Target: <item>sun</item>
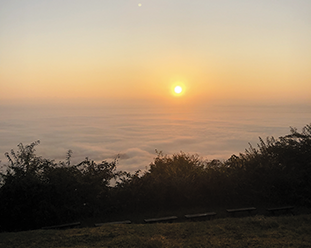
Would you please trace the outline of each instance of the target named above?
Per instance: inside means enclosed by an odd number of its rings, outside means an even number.
[[[177,94],[180,94],[182,91],[183,90],[181,86],[177,86],[174,88],[174,92]]]
[[[188,88],[186,86],[183,82],[179,81],[177,82],[176,82],[172,84],[171,83],[170,89],[170,93],[171,91],[172,96],[180,98],[181,97],[185,95]]]

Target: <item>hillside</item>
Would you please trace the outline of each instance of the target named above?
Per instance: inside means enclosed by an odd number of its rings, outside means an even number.
[[[141,224],[119,225],[108,225],[96,228],[85,228],[65,230],[40,230],[12,233],[0,233],[0,247],[21,247],[34,248],[38,247],[42,248],[46,247],[50,248],[55,247],[114,247],[118,248],[127,247],[166,247],[170,248],[175,247],[248,247],[311,247],[311,215],[301,215],[299,216],[268,217],[260,216],[241,218],[227,218],[201,222],[191,222],[168,224]]]

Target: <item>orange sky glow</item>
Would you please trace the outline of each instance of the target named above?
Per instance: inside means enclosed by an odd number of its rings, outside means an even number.
[[[207,103],[212,100],[225,101],[225,100],[283,102],[310,102],[311,82],[311,2],[306,0],[284,1],[269,0],[259,1],[200,1],[155,0],[141,2],[131,1],[62,1],[58,0],[45,2],[31,0],[23,2],[13,0],[0,2],[0,102],[13,101],[72,99],[144,100],[169,102],[180,101],[195,103]],[[171,88],[180,83],[183,88],[182,97],[175,98]]]

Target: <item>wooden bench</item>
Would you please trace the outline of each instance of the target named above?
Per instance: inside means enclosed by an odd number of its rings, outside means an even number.
[[[130,220],[127,220],[123,221],[109,222],[103,223],[99,223],[95,224],[94,223],[95,227],[104,226],[102,225],[107,225],[122,224],[131,224],[131,221]]]
[[[152,223],[167,222],[172,223],[173,221],[177,219],[177,217],[175,216],[171,216],[167,217],[156,218],[148,219],[144,219],[145,223]]]
[[[70,223],[58,225],[50,226],[42,227],[42,229],[60,229],[71,228],[79,226],[82,223],[78,222],[73,222],[75,223]]]
[[[185,218],[192,220],[203,220],[208,218],[210,219],[217,214],[214,212],[209,212],[209,213],[193,214],[191,214],[185,215]]]
[[[275,212],[282,212],[289,213],[293,215],[295,214],[291,211],[294,209],[294,206],[285,206],[283,207],[267,208],[266,210],[271,213],[273,214],[271,215],[275,215]]]
[[[251,213],[251,212],[256,210],[256,208],[254,207],[248,207],[250,208],[246,208],[232,209],[228,209],[226,210],[228,213],[233,215],[233,217],[235,213],[240,212],[248,212],[249,216]]]

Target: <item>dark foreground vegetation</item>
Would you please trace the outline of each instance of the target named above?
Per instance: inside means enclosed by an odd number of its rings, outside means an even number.
[[[291,247],[295,247],[306,248],[311,246],[311,215],[302,215],[298,216],[266,217],[261,216],[238,218],[217,219],[203,222],[191,222],[168,224],[151,224],[109,225],[93,228],[85,228],[65,230],[40,230],[12,233],[0,233],[0,247],[40,248],[65,247],[101,247],[122,248],[126,247],[147,248],[158,248],[163,247],[172,248],[191,247],[195,248],[204,247],[228,247],[233,248],[272,247],[276,248]]]
[[[25,146],[20,144],[17,151],[12,151],[6,154],[8,161],[6,172],[0,175],[0,231],[14,231],[34,229],[45,226],[61,224],[89,218],[98,218],[104,220],[114,216],[146,212],[159,212],[182,209],[189,209],[201,207],[206,209],[251,206],[262,206],[269,207],[273,206],[292,205],[311,208],[311,124],[305,126],[301,132],[292,128],[290,134],[277,139],[269,138],[264,142],[261,138],[257,148],[252,147],[238,155],[232,155],[228,160],[222,161],[216,160],[206,161],[195,155],[180,153],[168,156],[159,152],[147,171],[132,173],[116,170],[117,161],[97,163],[87,158],[77,165],[72,165],[70,159],[72,151],[69,151],[65,161],[58,162],[40,157],[35,155],[35,147],[40,142],[36,142]]]

